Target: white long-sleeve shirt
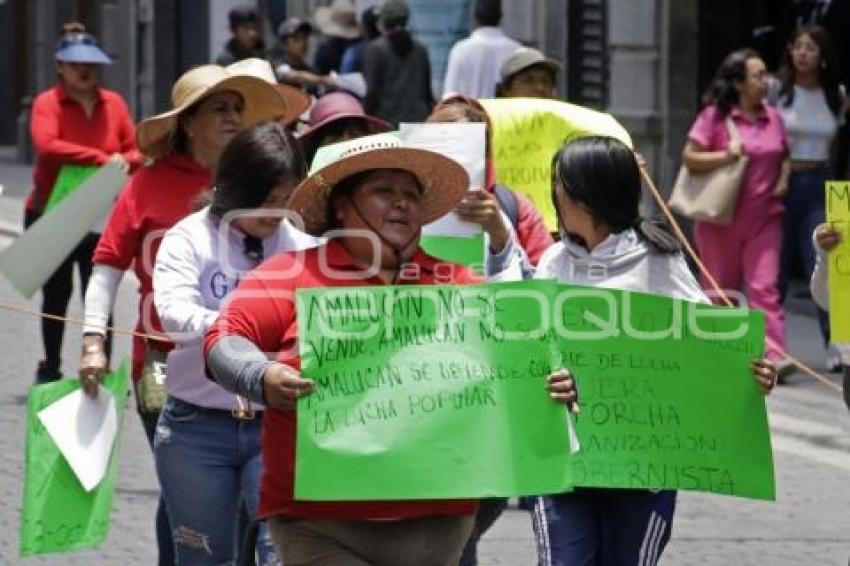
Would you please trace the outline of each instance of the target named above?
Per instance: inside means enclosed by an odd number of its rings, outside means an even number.
[[[200,406],[230,410],[236,407],[235,396],[206,378],[202,346],[204,333],[216,319],[222,302],[238,285],[243,276],[256,266],[255,260],[245,255],[244,234],[230,225],[225,225],[206,208],[180,221],[166,233],[158,252],[153,274],[154,302],[164,329],[177,346],[168,355],[166,386],[169,395]],[[284,219],[275,235],[263,240],[263,256],[268,258],[281,252],[302,250],[317,246],[321,240],[300,232]]]
[[[517,41],[505,35],[501,28],[488,26],[475,29],[468,38],[458,41],[449,52],[443,89],[444,94],[459,93],[476,98],[492,98],[495,93],[495,87],[501,80],[500,71],[505,59],[521,46]]]
[[[815,267],[810,282],[810,290],[815,303],[824,310],[829,310],[829,296],[828,263],[826,253],[822,251],[817,242],[814,233],[812,236],[812,244],[817,252],[817,257]],[[834,344],[841,355],[843,365],[850,365],[850,344]]]

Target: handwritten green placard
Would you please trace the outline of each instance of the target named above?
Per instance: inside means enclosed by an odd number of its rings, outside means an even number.
[[[563,285],[548,280],[458,287],[384,287],[299,290],[297,296],[302,374],[318,382],[316,391],[299,403],[296,473],[296,498],[329,500],[506,495],[552,492],[557,485],[540,479],[569,466],[576,486],[686,489],[765,499],[775,497],[773,463],[764,400],[748,370],[752,360],[763,355],[764,325],[762,313],[703,305],[645,294]],[[544,377],[555,367],[569,367],[576,377],[582,410],[575,420],[581,450],[571,457],[565,445],[563,412],[544,394]]]
[[[827,221],[842,234],[841,243],[829,253],[828,273],[829,285],[829,305],[831,336],[832,341],[838,343],[850,343],[850,182],[828,182],[826,188]]]
[[[45,207],[45,213],[49,212],[63,200],[72,193],[95,173],[96,173],[100,167],[91,165],[77,165],[70,164],[62,166]]]
[[[581,409],[575,420],[580,449],[573,461],[576,486],[693,490],[769,500],[776,498],[771,445],[764,399],[749,369],[750,361],[763,357],[764,317],[762,312],[726,309],[642,294],[607,291],[604,297],[572,287],[577,299],[566,301],[561,312],[566,328],[581,329],[579,320],[596,319],[590,329],[603,328],[599,336],[584,341],[577,336],[560,342],[564,365],[576,373]]]
[[[77,550],[95,546],[104,541],[107,535],[116,478],[116,455],[119,451],[120,427],[106,475],[99,485],[90,492],[86,492],[37,416],[38,412],[80,387],[77,379],[64,379],[56,382],[31,387],[29,392],[23,505],[20,527],[20,556]],[[127,367],[125,362],[117,372],[106,376],[104,385],[114,395],[119,427],[122,422],[128,391]]]
[[[493,336],[500,332],[538,324],[541,304],[523,296],[498,295],[500,287],[474,286],[384,286],[380,287],[298,290],[297,297],[302,374],[318,383],[314,393],[299,401],[295,496],[302,500],[367,500],[468,498],[556,493],[571,489],[566,409],[549,400],[544,381],[551,370],[552,345],[544,340],[498,340]],[[510,291],[528,291],[536,298],[540,282],[510,285]],[[492,307],[496,297],[509,307],[505,312]],[[482,319],[489,312],[492,316],[489,322]]]

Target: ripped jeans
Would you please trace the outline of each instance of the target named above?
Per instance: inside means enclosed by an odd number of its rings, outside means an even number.
[[[237,529],[240,507],[243,503],[251,517],[255,516],[258,504],[260,478],[262,466],[260,440],[262,418],[246,421],[234,419],[227,411],[202,408],[169,396],[160,416],[154,441],[156,467],[171,524],[178,564],[205,565],[234,565],[240,543]],[[274,549],[266,524],[261,522],[256,547],[260,565],[273,565],[281,563]]]

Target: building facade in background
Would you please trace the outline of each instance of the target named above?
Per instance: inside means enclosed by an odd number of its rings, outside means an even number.
[[[818,21],[845,39],[837,41],[845,67],[844,82],[850,85],[850,46],[846,40],[850,25],[849,0],[586,0],[504,0],[504,28],[508,34],[564,62],[566,69],[560,79],[559,94],[569,101],[609,111],[625,125],[663,186],[668,186],[678,165],[687,130],[697,111],[700,94],[725,53],[742,46],[752,46],[762,51],[770,67],[776,65],[786,37],[797,22]],[[5,55],[0,64],[0,75],[11,78],[11,88],[0,89],[0,144],[14,144],[19,135],[28,97],[54,83],[53,50],[57,31],[62,21],[81,20],[100,40],[115,63],[104,71],[103,84],[124,94],[137,119],[168,108],[172,81],[188,68],[211,61],[228,38],[227,13],[239,0],[0,0],[0,49]],[[413,8],[412,26],[423,28],[422,39],[430,44],[436,83],[442,80],[441,74],[452,38],[466,36],[470,20],[457,13],[458,4],[468,10],[472,0],[410,0]],[[329,4],[331,0],[255,0],[265,21],[267,44],[274,41],[270,30],[288,14],[309,18],[316,7]],[[359,11],[376,0],[355,0]]]

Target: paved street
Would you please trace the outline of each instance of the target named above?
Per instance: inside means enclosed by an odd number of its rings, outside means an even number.
[[[778,501],[770,504],[717,496],[685,493],[679,495],[673,538],[661,563],[666,566],[681,565],[741,566],[746,565],[846,565],[850,551],[850,418],[837,393],[797,373],[768,400],[778,483]],[[0,371],[0,486],[0,564],[99,565],[154,564],[153,518],[157,489],[151,457],[134,411],[127,411],[119,465],[119,477],[109,537],[100,549],[24,561],[17,556],[18,526],[21,497],[26,393],[41,351],[37,320],[27,315],[5,312],[0,317],[0,350],[3,362]],[[486,537],[481,549],[481,564],[506,565],[533,564],[535,555],[528,514],[511,509]],[[812,308],[804,299],[793,298],[788,318],[791,350],[817,369],[824,364]],[[0,246],[10,241],[2,226],[20,224],[21,199],[28,189],[29,168],[11,164],[7,153],[0,152],[0,182],[5,188],[0,200]],[[135,301],[134,283],[129,277],[122,283],[115,323],[123,328],[132,326]],[[65,344],[64,371],[73,372],[80,344],[79,328],[70,327]],[[0,303],[38,308],[38,301],[25,301],[0,280]],[[130,342],[122,337],[116,344],[116,358],[125,355]],[[81,315],[79,298],[75,297],[68,315]]]

